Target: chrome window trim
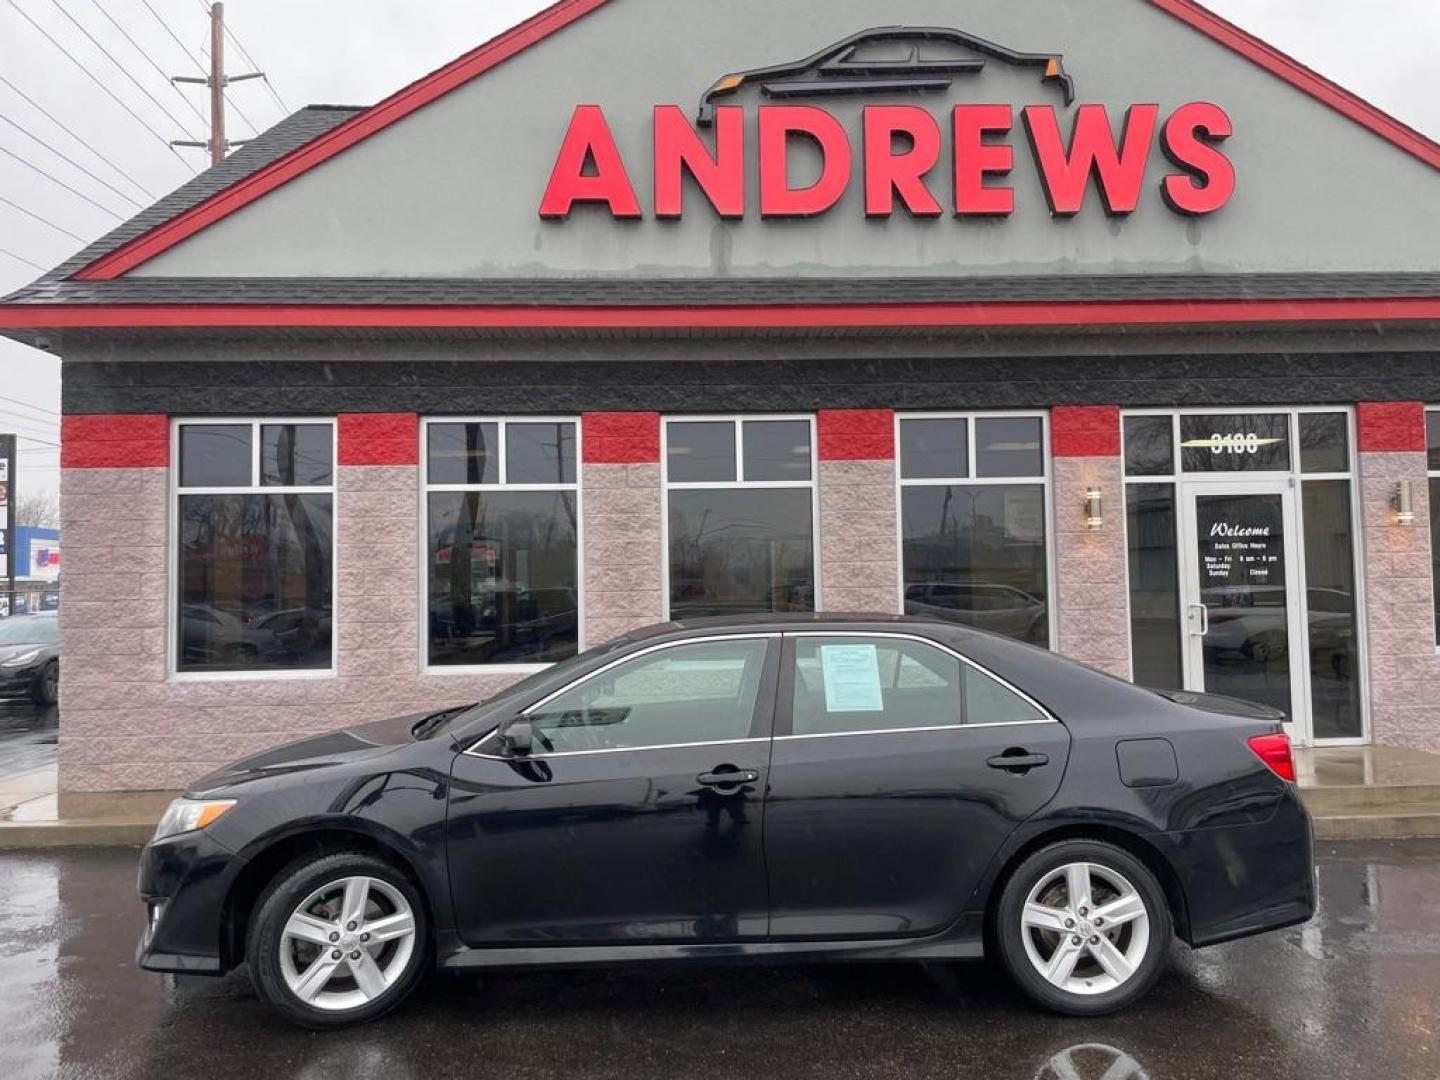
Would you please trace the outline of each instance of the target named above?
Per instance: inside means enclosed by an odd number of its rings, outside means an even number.
[[[716,740],[631,747],[618,747],[588,750],[545,752],[528,755],[524,760],[535,760],[565,757],[681,749],[696,747],[734,745],[766,742],[770,741],[768,737],[750,737],[741,739]],[[498,755],[478,752],[473,747],[464,753],[474,757],[511,762],[518,759]],[[485,738],[486,740],[499,729],[493,729]]]
[[[655,644],[617,658],[552,692],[522,711],[519,716],[529,716],[556,698],[624,663],[670,648],[735,640],[769,640],[782,637],[780,631],[766,632],[745,632],[675,640]],[[603,748],[599,750],[571,751],[529,755],[526,760],[575,755],[679,748],[689,746],[724,745],[755,741],[750,738],[734,740],[712,740],[690,743],[665,744],[654,746]],[[475,741],[463,753],[481,757],[496,757],[476,752],[477,748],[499,731],[498,726]]]
[[[900,728],[869,729],[853,731],[794,734],[774,737],[775,741],[804,740],[827,738],[840,738],[856,736],[897,735],[943,731],[962,731],[998,727],[1046,725],[1057,722],[1049,719],[990,722],[985,723],[940,725]]]
[[[785,637],[839,637],[896,639],[913,641],[933,648],[949,655],[1000,684],[1039,711],[1045,719],[967,724],[942,725],[924,728],[892,728],[861,732],[818,733],[799,735],[776,736],[777,739],[831,737],[853,734],[894,733],[909,731],[955,729],[1023,725],[1060,722],[1057,717],[1031,696],[1008,680],[946,645],[933,639],[917,634],[887,631],[785,631]]]

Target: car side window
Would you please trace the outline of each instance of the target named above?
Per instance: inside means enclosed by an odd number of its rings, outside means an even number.
[[[966,724],[982,724],[1038,722],[1050,719],[1040,709],[1008,687],[984,672],[967,665],[964,675],[964,715]]]
[[[751,737],[769,640],[753,638],[683,644],[661,649],[621,663],[556,696],[529,714],[535,736],[537,754],[652,747],[742,739]]]
[[[794,735],[815,735],[959,725],[962,721],[962,662],[954,655],[922,642],[907,639],[809,636],[794,638],[792,729]]]

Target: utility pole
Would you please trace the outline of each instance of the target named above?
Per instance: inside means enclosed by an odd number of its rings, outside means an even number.
[[[15,567],[14,530],[16,523],[11,520],[11,516],[18,507],[16,496],[17,435],[11,434],[0,434],[0,589],[0,617],[7,617],[15,613],[15,590],[14,571]]]
[[[230,83],[264,77],[264,72],[253,72],[232,76],[226,76],[224,65],[224,5],[217,0],[209,9],[211,26],[210,71],[208,77],[174,76],[172,82],[202,85],[209,87],[211,123],[209,142],[180,140],[172,141],[172,146],[208,148],[212,165],[219,164],[224,158],[229,148],[249,140],[238,140],[233,143],[226,139],[225,89]]]

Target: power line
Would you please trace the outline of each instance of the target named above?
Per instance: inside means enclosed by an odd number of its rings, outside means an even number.
[[[50,447],[56,449],[60,449],[60,444],[58,443],[36,438],[30,436],[16,433],[16,438],[22,440],[38,444],[42,446]]]
[[[132,175],[57,118],[6,77],[0,74],[0,81],[51,122],[92,153],[95,157],[104,162],[153,201],[159,197],[143,185]]]
[[[0,194],[0,202],[65,235],[83,244],[90,243],[86,239],[15,202]]]
[[[93,36],[87,28],[56,0],[51,0],[52,5],[90,41],[110,62],[123,75],[174,124],[189,138],[194,137],[182,121],[178,120],[109,50],[106,46]]]
[[[240,53],[252,70],[261,72],[261,65],[257,63],[227,23],[224,28],[225,35],[234,43]],[[268,77],[262,73],[262,79],[268,91],[282,110],[282,115],[289,115],[291,111],[273,86]],[[197,0],[203,10],[209,13],[209,4],[204,0]]]
[[[0,121],[8,124],[27,137],[100,184],[138,209],[143,209],[143,204],[112,185],[87,168],[4,114],[0,114]]]
[[[0,146],[0,152],[6,155],[92,205],[118,219],[123,219],[125,215],[112,210],[75,188],[5,147]]]
[[[165,71],[150,55],[97,0],[91,0],[92,4],[147,62],[174,91],[201,122],[205,124],[205,118],[200,111],[170,79],[170,77]]]
[[[203,74],[208,74],[205,65],[192,53],[190,49],[165,20],[147,0],[139,0],[182,51],[188,60]],[[253,133],[259,134],[260,129],[236,103],[225,93],[225,101],[230,106]]]
[[[83,244],[90,243],[82,237],[17,203],[16,203],[0,194],[0,202],[53,229]]]
[[[62,53],[66,58],[153,136],[159,140],[165,148],[195,174],[199,171],[175,149],[170,144],[168,139],[156,130],[130,106],[120,98],[97,76],[84,64],[80,61],[60,42],[41,26],[13,0],[7,0],[10,6],[24,18],[31,26]]]
[[[21,405],[57,417],[61,415],[58,410],[49,409],[49,408],[19,399],[11,398],[0,394],[0,401],[4,401],[16,405]]]
[[[4,248],[0,248],[0,253],[16,261],[23,263],[43,272],[46,268],[40,264],[36,263],[31,260]]]

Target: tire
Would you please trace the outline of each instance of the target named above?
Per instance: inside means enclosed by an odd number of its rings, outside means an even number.
[[[299,859],[280,871],[259,898],[247,937],[246,953],[256,990],[266,1003],[297,1025],[316,1030],[342,1027],[374,1020],[400,1006],[416,987],[430,964],[425,902],[415,883],[389,863],[368,853],[349,851]],[[362,908],[356,903],[363,894],[366,918],[346,921],[345,916]],[[382,941],[360,940],[368,926],[377,927],[373,936],[388,935]],[[405,914],[410,916],[410,932],[404,933]]]
[[[58,661],[52,660],[43,667],[32,688],[31,695],[33,702],[43,706],[54,705],[58,698]]]
[[[1046,1009],[1070,1016],[1099,1016],[1123,1009],[1147,993],[1162,972],[1172,932],[1171,918],[1163,890],[1146,866],[1121,848],[1102,841],[1068,840],[1047,846],[1024,860],[1006,881],[995,909],[993,936],[1006,971],[1023,992]],[[1088,902],[1071,904],[1073,884],[1080,884],[1090,895]],[[1107,909],[1112,914],[1098,925],[1090,921]]]

